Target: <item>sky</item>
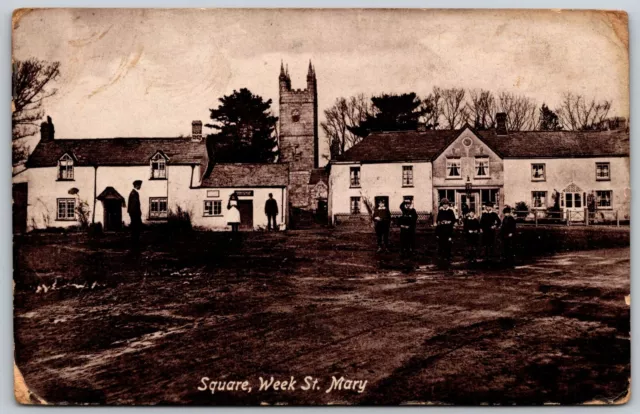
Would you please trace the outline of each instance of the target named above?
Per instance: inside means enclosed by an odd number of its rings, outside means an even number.
[[[490,89],[495,92],[511,91],[556,108],[564,91],[613,101],[611,115],[629,117],[628,36],[625,17],[591,11],[461,10],[344,10],[150,9],[36,9],[14,16],[13,59],[35,58],[61,62],[61,75],[55,83],[58,93],[44,102],[45,113],[53,118],[57,138],[142,137],[189,136],[192,120],[208,121],[210,108],[217,107],[219,98],[245,86],[265,99],[272,99],[274,113],[278,115],[278,77],[281,60],[288,64],[293,88],[305,88],[309,59],[313,62],[317,74],[320,122],[324,111],[339,97],[362,93],[369,94],[414,92],[425,97],[434,86]]]

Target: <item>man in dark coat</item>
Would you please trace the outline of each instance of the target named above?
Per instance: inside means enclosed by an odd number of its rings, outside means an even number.
[[[482,242],[484,249],[485,260],[489,260],[493,251],[495,240],[495,231],[501,226],[501,221],[497,213],[493,209],[493,204],[489,202],[485,204],[485,210],[482,215],[480,220],[480,224],[482,232]]]
[[[139,239],[142,226],[140,200],[139,191],[142,184],[142,180],[135,180],[133,183],[133,188],[129,195],[127,211],[130,217],[130,227],[132,239],[132,250],[137,251],[139,247]]]
[[[390,212],[387,207],[384,201],[380,200],[374,212],[373,216],[374,224],[377,240],[378,252],[384,251],[388,251],[389,240],[388,241],[391,218]]]
[[[445,198],[443,198],[440,203],[441,206],[436,219],[436,236],[438,243],[438,252],[439,258],[443,264],[449,265],[451,258],[451,251],[453,231],[456,220],[455,213],[450,207],[449,200]]]
[[[516,231],[516,219],[512,216],[510,207],[506,206],[503,211],[504,215],[502,223],[501,232],[501,236],[503,244],[503,251],[505,263],[509,266],[513,266],[514,262],[514,239]]]
[[[418,215],[413,205],[413,201],[410,199],[405,199],[403,203],[399,206],[402,212],[402,215],[399,219],[401,242],[401,246],[402,254],[412,254],[415,246],[415,233]]]
[[[265,204],[265,213],[268,219],[268,230],[277,230],[278,228],[276,222],[276,218],[279,212],[278,207],[277,201],[273,198],[273,194],[269,193],[268,197],[269,197]]]
[[[470,210],[467,215],[464,219],[464,225],[463,227],[466,239],[467,245],[467,257],[470,263],[475,263],[477,258],[477,253],[478,245],[481,229],[479,221],[475,215],[475,211]]]

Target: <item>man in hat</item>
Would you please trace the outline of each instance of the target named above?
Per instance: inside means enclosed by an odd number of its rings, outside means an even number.
[[[400,207],[402,215],[399,219],[401,243],[401,250],[403,255],[409,255],[413,253],[415,242],[415,233],[418,215],[414,207],[412,198],[406,197]]]
[[[440,202],[440,208],[436,220],[436,236],[438,243],[438,254],[440,259],[444,264],[449,265],[451,258],[451,250],[453,231],[456,220],[455,214],[450,207],[449,199],[443,198]]]
[[[502,240],[503,244],[503,251],[505,263],[509,266],[513,266],[514,262],[514,238],[516,231],[516,221],[511,212],[511,208],[507,205],[503,210],[504,217],[502,222],[501,233]]]
[[[489,260],[492,253],[495,240],[495,231],[501,226],[501,221],[497,213],[493,209],[494,205],[488,201],[485,205],[485,210],[482,215],[480,221],[480,225],[482,232],[482,242],[484,249],[485,260]]]
[[[142,184],[142,180],[135,180],[133,183],[133,188],[129,194],[127,211],[130,217],[130,227],[132,239],[132,250],[136,252],[139,248],[139,239],[142,226],[141,213],[139,190],[140,190]]]
[[[464,226],[463,225],[464,233],[466,238],[467,246],[467,258],[470,263],[475,263],[477,258],[477,252],[480,234],[481,230],[480,223],[478,219],[475,214],[475,210],[469,210],[466,216],[463,220]]]
[[[377,238],[377,245],[378,247],[377,252],[388,251],[389,239],[389,233],[391,218],[390,212],[384,200],[380,199],[377,204],[376,208],[373,215],[374,225]]]
[[[273,198],[273,194],[269,192],[268,197],[269,197],[265,204],[265,213],[268,219],[268,229],[269,231],[278,229],[276,222],[276,218],[279,212],[278,207],[277,201]]]

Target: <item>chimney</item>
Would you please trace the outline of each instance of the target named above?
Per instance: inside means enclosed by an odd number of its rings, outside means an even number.
[[[191,137],[192,141],[197,142],[201,142],[202,140],[202,121],[198,120],[194,120],[193,122],[192,120],[192,132]]]
[[[507,114],[503,112],[500,112],[496,114],[496,131],[497,135],[507,135],[508,133],[506,123],[507,118]]]
[[[40,127],[41,141],[44,142],[51,141],[54,139],[55,131],[54,126],[52,122],[51,116],[47,116],[47,120],[46,122],[42,122]]]

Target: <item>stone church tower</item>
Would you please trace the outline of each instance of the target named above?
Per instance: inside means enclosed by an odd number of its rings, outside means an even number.
[[[306,209],[310,208],[309,191],[309,184],[312,170],[318,167],[318,119],[317,86],[315,71],[310,61],[309,63],[306,89],[292,89],[290,77],[288,71],[282,64],[279,79],[279,106],[280,110],[279,123],[280,137],[279,135],[280,162],[289,163],[290,173],[289,197],[292,207]]]

